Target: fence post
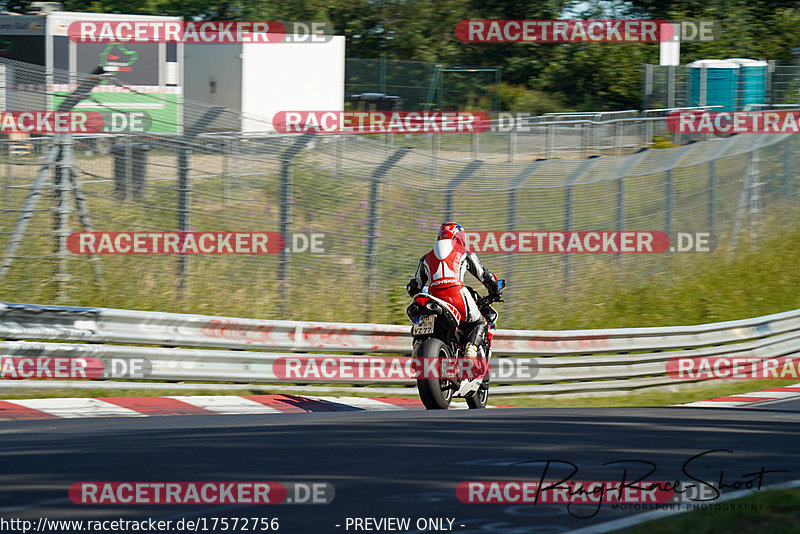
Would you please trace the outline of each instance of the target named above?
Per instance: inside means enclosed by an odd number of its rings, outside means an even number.
[[[565,182],[566,189],[564,202],[565,220],[565,231],[572,231],[573,225],[574,198],[573,197],[574,183],[585,174],[588,169],[594,164],[594,158],[584,160],[567,178]],[[571,258],[569,253],[563,255],[564,260],[563,265],[564,285],[567,289],[571,284]]]
[[[302,149],[310,142],[312,134],[305,134],[297,138],[291,146],[281,154],[280,199],[280,216],[279,231],[284,240],[284,246],[280,253],[278,279],[280,287],[281,301],[279,308],[280,317],[285,317],[288,311],[286,307],[290,297],[290,270],[291,256],[290,247],[287,240],[291,239],[292,209],[292,192],[293,178],[292,174],[293,160]]]
[[[565,219],[565,231],[569,232],[572,230],[573,208],[573,187],[572,183],[568,183],[566,186],[564,201]],[[564,286],[566,290],[571,284],[571,267],[570,254],[566,253],[562,255],[564,259],[563,267]]]
[[[585,160],[588,156],[589,141],[587,139],[587,134],[591,136],[591,124],[581,124],[581,158]]]
[[[393,152],[381,165],[376,168],[371,177],[368,222],[368,237],[366,257],[366,274],[365,287],[367,287],[367,320],[371,320],[373,312],[374,296],[376,291],[377,265],[377,247],[378,207],[380,200],[380,187],[388,171],[410,151],[412,147],[401,147]]]
[[[474,132],[471,136],[471,144],[472,160],[479,160],[479,134]]]
[[[745,176],[743,182],[736,214],[732,231],[730,252],[728,256],[731,256],[737,247],[739,234],[740,233],[744,218],[748,209],[748,203],[752,203],[752,196],[754,184],[757,183],[758,173],[757,167],[756,152],[754,148],[749,154],[749,159]]]
[[[711,159],[709,163],[709,230],[713,239],[716,211],[716,159]]]
[[[188,173],[189,167],[189,156],[191,152],[191,144],[207,125],[212,122],[224,111],[223,107],[215,106],[207,110],[197,122],[186,128],[183,135],[179,140],[177,160],[178,166],[178,182],[177,186],[178,196],[177,208],[178,214],[177,228],[178,232],[188,232],[190,223],[190,211],[189,207],[190,185]],[[176,286],[176,296],[182,297],[187,288],[188,266],[188,256],[181,254],[178,258],[178,282]]]
[[[229,160],[232,144],[230,139],[222,138],[223,176],[223,206],[227,207],[229,206],[230,188],[230,180],[229,173],[230,165]]]
[[[516,152],[517,144],[517,138],[516,127],[509,132],[508,145],[508,156],[507,160],[510,164],[514,162],[514,157]]]
[[[545,153],[545,158],[550,159],[552,155],[552,148],[553,141],[551,138],[553,134],[554,130],[554,124],[551,123],[546,126]]]
[[[676,107],[675,104],[675,66],[670,64],[667,68],[667,108],[672,108]]]
[[[55,206],[54,213],[54,220],[56,267],[55,279],[56,283],[56,301],[63,302],[67,301],[66,286],[70,279],[67,269],[68,252],[67,247],[67,239],[70,233],[69,224],[69,216],[71,212],[71,208],[68,197],[71,181],[70,175],[72,164],[72,138],[70,134],[64,134],[58,141],[61,146],[61,157],[56,166],[54,185]]]
[[[650,109],[650,98],[652,94],[653,90],[653,64],[646,64],[644,72],[644,82],[642,85],[643,94],[642,99],[643,105],[642,109]]]
[[[431,148],[431,172],[434,180],[439,179],[439,169],[438,165],[439,161],[439,151],[440,145],[439,141],[440,139],[439,135],[435,134],[425,134],[430,136]]]
[[[665,232],[667,235],[671,235],[673,216],[673,176],[673,168],[670,168],[666,174],[666,187],[665,196],[666,194]]]
[[[792,196],[792,186],[791,182],[792,178],[791,165],[792,162],[791,157],[791,137],[788,135],[784,142],[783,167],[783,196],[786,201],[790,201]]]
[[[335,146],[335,179],[337,180],[341,179],[342,175],[343,145],[344,141],[342,135],[336,135],[334,140]]]
[[[8,160],[4,166],[6,170],[4,195],[5,205],[6,208],[10,208],[13,200],[12,196],[13,192],[14,157],[16,153],[13,142],[9,141],[4,146],[6,147]]]

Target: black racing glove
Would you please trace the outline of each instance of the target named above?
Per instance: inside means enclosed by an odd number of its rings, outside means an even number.
[[[412,297],[416,294],[420,292],[420,289],[417,281],[416,278],[410,280],[406,287],[408,293],[410,297]]]
[[[485,280],[484,285],[488,290],[490,296],[495,297],[501,297],[501,293],[497,282],[497,278],[494,274],[487,270],[485,274]]]

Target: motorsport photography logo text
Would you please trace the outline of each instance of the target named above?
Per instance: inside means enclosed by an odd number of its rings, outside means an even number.
[[[519,469],[532,469],[538,474],[526,479],[484,480],[468,480],[458,483],[455,490],[456,498],[463,503],[488,505],[495,504],[565,504],[569,514],[577,518],[590,518],[596,516],[603,506],[610,505],[612,510],[670,510],[716,508],[724,505],[735,506],[736,503],[718,502],[727,490],[761,490],[768,475],[779,473],[789,473],[789,469],[769,469],[765,466],[744,465],[734,457],[734,451],[727,449],[710,449],[691,456],[682,463],[679,477],[653,477],[660,468],[656,463],[645,459],[626,458],[599,463],[597,459],[588,470],[601,469],[606,476],[595,478],[585,478],[577,475],[584,470],[577,463],[562,459],[514,459],[507,464]],[[617,470],[621,476],[607,476]]]

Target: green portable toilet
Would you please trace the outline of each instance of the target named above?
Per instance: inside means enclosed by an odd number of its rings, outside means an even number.
[[[690,71],[689,82],[689,106],[714,106],[715,111],[732,111],[737,109],[737,95],[739,71],[740,67],[738,63],[730,62],[723,60],[707,59],[693,62],[688,65]],[[705,70],[705,83],[703,83],[703,70]]]
[[[742,58],[733,58],[725,61],[739,65],[738,107],[741,109],[749,105],[758,110],[766,104],[766,90],[768,62],[764,61]],[[752,106],[758,104],[763,106]]]

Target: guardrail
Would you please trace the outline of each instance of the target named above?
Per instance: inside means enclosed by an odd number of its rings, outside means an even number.
[[[117,358],[140,358],[148,361],[148,380],[256,383],[297,383],[376,384],[374,380],[341,377],[334,380],[295,377],[288,379],[276,372],[275,363],[290,358],[302,362],[328,355],[332,359],[368,354],[411,354],[411,339],[409,326],[353,323],[277,321],[98,308],[2,303],[0,311],[0,356],[27,357],[95,358],[101,361]],[[671,358],[702,358],[711,357],[748,358],[752,361],[800,355],[800,309],[756,318],[694,326],[563,331],[497,330],[494,339],[494,368],[502,370],[505,363],[526,363],[526,368],[535,370],[535,375],[503,376],[502,372],[493,378],[494,393],[572,393],[628,390],[682,382],[668,376],[665,368]],[[379,380],[385,384],[410,384],[408,379],[392,378]]]

